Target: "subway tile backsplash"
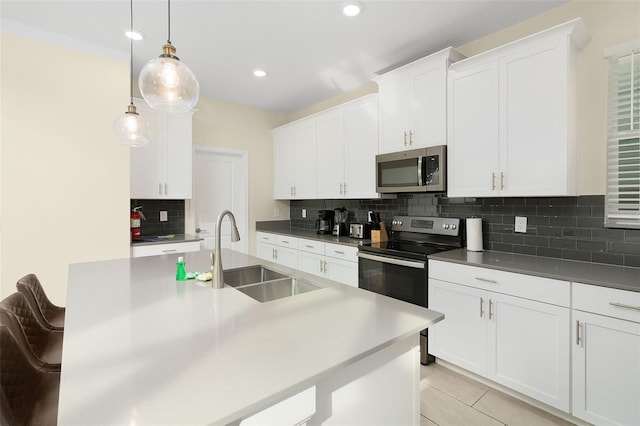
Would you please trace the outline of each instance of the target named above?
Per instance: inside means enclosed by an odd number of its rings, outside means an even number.
[[[291,227],[314,230],[318,210],[345,207],[349,210],[349,222],[366,222],[368,209],[380,212],[381,219],[388,223],[394,215],[436,216],[466,218],[474,216],[483,218],[483,236],[485,249],[497,251],[636,267],[640,267],[640,230],[604,228],[604,196],[491,198],[450,198],[428,194],[406,194],[394,199],[372,200],[293,200],[290,205]],[[527,216],[527,233],[516,233],[514,229],[515,216]],[[302,219],[301,213],[303,208],[307,209],[307,219]]]
[[[142,211],[147,220],[141,220],[141,236],[153,236],[175,234],[185,234],[185,200],[152,200],[148,199],[140,200],[131,199],[130,212],[134,207],[143,206]],[[160,220],[160,211],[167,211],[167,222],[161,222]]]

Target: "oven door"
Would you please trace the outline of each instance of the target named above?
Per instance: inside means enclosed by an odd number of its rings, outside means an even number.
[[[359,287],[373,292],[421,306],[427,307],[428,287],[428,280],[426,262],[422,261],[398,258],[358,251]]]

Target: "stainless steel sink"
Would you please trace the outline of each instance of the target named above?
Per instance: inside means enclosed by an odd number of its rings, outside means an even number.
[[[227,270],[224,271],[224,280],[225,284],[234,287],[242,286],[255,283],[259,283],[278,279],[287,278],[287,276],[269,269],[261,265],[251,266],[242,268]]]
[[[320,289],[320,287],[311,284],[305,281],[293,278],[286,278],[239,287],[236,289],[260,302],[266,302],[299,294]]]

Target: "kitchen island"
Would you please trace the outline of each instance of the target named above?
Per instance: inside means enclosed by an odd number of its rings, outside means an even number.
[[[259,264],[321,288],[316,290],[262,303],[231,287],[212,289],[192,280],[185,282],[175,282],[175,264],[178,254],[75,264],[70,266],[58,421],[62,425],[115,424],[248,424],[277,407],[290,401],[299,406],[296,396],[311,399],[312,410],[303,417],[310,424],[419,424],[419,331],[443,319],[440,313],[294,270],[230,250],[223,250],[223,263],[225,270]],[[183,254],[189,271],[209,271],[209,250]]]

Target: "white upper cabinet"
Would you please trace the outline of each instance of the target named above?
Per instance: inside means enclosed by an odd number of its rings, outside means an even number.
[[[130,197],[137,199],[190,199],[192,195],[192,113],[175,114],[156,111],[147,106],[142,100],[138,100],[137,107],[139,114],[150,123],[150,141],[146,146],[131,148],[130,165]]]
[[[304,119],[288,125],[273,129],[274,169],[274,199],[311,199],[316,197],[317,190],[316,185],[316,157],[317,123],[315,119]]]
[[[375,183],[375,156],[378,151],[378,106],[377,95],[371,94],[328,110],[280,127],[273,130],[274,156],[274,199],[304,199],[377,198]]]
[[[577,97],[577,57],[579,49],[589,40],[583,20],[577,19],[545,31],[456,63],[450,67],[448,85],[448,197],[503,196],[559,196],[578,195]]]
[[[385,153],[446,144],[447,140],[446,128],[447,118],[447,69],[450,64],[465,57],[451,47],[384,74],[374,80],[378,83],[380,108],[379,127],[379,153]]]

